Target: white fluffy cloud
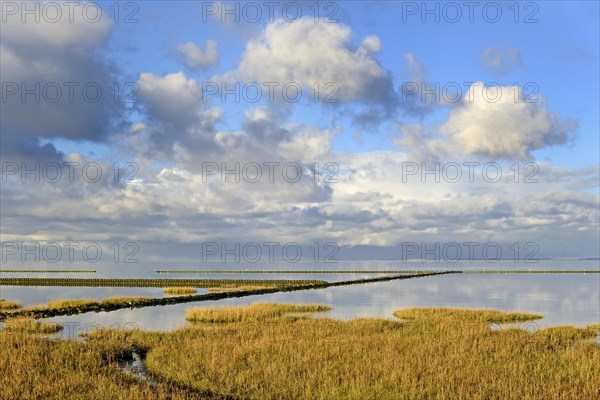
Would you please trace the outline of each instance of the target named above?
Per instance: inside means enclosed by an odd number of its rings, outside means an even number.
[[[202,98],[202,87],[196,80],[189,78],[182,72],[172,73],[161,76],[152,73],[142,72],[138,81],[140,105],[145,111],[147,120],[133,127],[124,135],[128,141],[140,155],[168,158],[173,157],[175,148],[183,148],[188,151],[204,154],[215,149],[213,141],[215,130],[215,125],[224,117],[224,110],[220,107],[208,107]]]
[[[276,240],[309,243],[322,238],[343,245],[396,245],[403,241],[536,241],[547,244],[567,242],[575,249],[568,255],[595,255],[597,248],[598,197],[587,191],[597,188],[598,169],[564,170],[541,164],[538,184],[514,183],[510,174],[496,184],[479,179],[475,183],[438,181],[423,183],[419,175],[405,183],[402,178],[403,163],[414,161],[414,152],[425,161],[448,158],[527,159],[533,151],[567,140],[576,123],[548,111],[544,103],[527,103],[519,91],[502,86],[503,97],[495,103],[484,97],[481,84],[473,85],[461,103],[449,110],[447,120],[439,125],[398,124],[401,135],[394,142],[411,152],[389,152],[340,153],[332,143],[341,130],[335,119],[313,125],[301,120],[305,108],[298,114],[279,104],[230,107],[232,113],[243,115],[237,119],[225,114],[225,105],[216,107],[202,100],[202,87],[198,80],[181,72],[162,74],[143,72],[139,75],[135,123],[115,139],[114,155],[119,144],[132,151],[140,169],[136,182],[19,183],[17,178],[2,187],[2,236],[7,240],[130,240],[177,245],[221,238],[244,241]],[[307,94],[314,83],[335,82],[339,89],[335,96],[350,110],[352,104],[380,107],[389,112],[398,106],[390,74],[375,58],[382,48],[380,39],[373,35],[353,40],[350,28],[343,24],[315,23],[310,17],[291,24],[278,19],[249,40],[237,68],[218,79],[301,84]],[[108,21],[84,29],[79,26],[52,26],[53,36],[36,26],[31,30],[3,30],[2,67],[15,80],[75,76],[79,79],[106,79],[111,70],[95,58],[93,51],[107,41],[112,26]],[[202,174],[203,161],[227,166],[269,162],[299,162],[305,178],[293,183],[283,180],[280,167],[274,184],[264,178],[260,183],[221,181],[220,170],[206,183]],[[34,140],[43,135],[27,124],[58,130],[63,127],[65,137],[100,139],[99,132],[89,136],[77,134],[76,123],[86,123],[88,112],[72,113],[69,119],[55,109],[56,120],[37,110],[7,112],[3,123],[23,124],[20,128]],[[217,42],[209,41],[204,44],[184,43],[177,49],[190,69],[206,69],[218,62]],[[518,53],[490,50],[481,55],[489,66],[500,71],[515,63]],[[405,55],[408,76],[416,82],[427,83],[425,69],[413,53]],[[332,183],[322,179],[333,170],[321,170],[317,181],[309,167],[314,163],[336,162]],[[94,118],[100,120],[111,110],[93,105]],[[85,162],[83,155],[67,154],[66,160]],[[113,161],[98,161],[109,172]],[[506,172],[513,161],[500,160]],[[57,123],[72,123],[70,131]],[[14,125],[9,137],[18,138]]]
[[[332,90],[323,90],[323,86],[331,81],[340,89],[332,97],[340,101],[353,101],[382,106],[388,109],[393,106],[394,98],[391,75],[372,57],[381,50],[381,43],[378,37],[372,35],[365,37],[357,48],[352,48],[350,28],[340,23],[315,22],[312,18],[305,17],[291,24],[280,19],[269,24],[258,37],[248,42],[237,70],[227,75],[225,79],[244,80],[250,82],[277,82],[283,85],[290,82],[299,83],[307,92],[316,83],[321,84],[320,97],[330,94]]]
[[[319,160],[324,160],[331,156],[332,152],[331,144],[334,134],[328,131],[324,131],[320,130],[315,127],[302,124],[297,124],[291,128],[297,132],[287,140],[279,144],[278,152],[284,159],[291,160],[296,160],[301,162],[310,163]]]
[[[419,124],[399,124],[399,135],[393,140],[397,146],[405,148],[419,159],[428,159],[445,158],[449,156],[480,156],[493,159],[531,159],[533,151],[567,142],[577,127],[576,121],[551,112],[546,107],[543,98],[526,98],[520,87],[496,86],[485,88],[482,82],[476,82],[471,85],[460,104],[450,110],[446,121],[436,126],[427,127]]]
[[[202,104],[202,90],[200,85],[193,79],[188,79],[184,72],[172,73],[162,76],[144,72],[140,74],[138,82],[139,94],[145,106],[147,106],[152,117],[164,122],[176,122],[181,125],[185,125],[190,123],[197,119],[199,111],[203,109]]]
[[[523,159],[531,157],[531,152],[548,146],[564,143],[569,139],[568,134],[576,128],[575,121],[549,112],[541,99],[526,99],[519,87],[500,87],[485,89],[482,82],[476,82],[470,88],[463,100],[463,104],[450,112],[448,119],[439,129],[441,133],[449,136],[449,144],[464,154],[479,154],[495,158],[514,158]],[[498,97],[497,101],[492,100]]]
[[[597,183],[598,169],[582,170],[557,169],[549,164],[539,164],[538,184],[515,182],[509,173],[496,183],[483,180],[481,168],[476,169],[474,183],[465,176],[457,184],[443,180],[436,183],[431,173],[424,183],[418,173],[403,181],[402,170],[407,156],[394,152],[337,155],[333,160],[341,167],[335,176],[340,182],[327,185],[318,184],[308,175],[299,182],[291,183],[278,179],[273,184],[264,179],[259,183],[222,181],[217,174],[205,182],[201,173],[178,166],[155,169],[151,162],[145,164],[141,161],[137,181],[122,185],[110,184],[110,179],[94,184],[83,182],[51,184],[47,182],[13,185],[12,181],[2,187],[3,215],[2,234],[6,241],[35,240],[125,240],[155,242],[191,243],[226,238],[248,242],[273,240],[309,243],[317,239],[335,241],[340,245],[392,246],[408,241],[444,242],[453,241],[537,242],[540,246],[540,256],[554,250],[554,243],[583,240],[576,252],[561,255],[594,254],[598,245],[592,241],[599,216],[596,196],[584,192]],[[70,156],[71,161],[86,162],[80,157]],[[111,163],[103,163],[103,168],[108,171]],[[511,162],[502,165],[506,173]]]
[[[178,53],[183,57],[187,66],[191,69],[206,69],[218,64],[219,60],[218,47],[217,41],[213,40],[207,40],[205,43],[206,50],[202,50],[199,46],[192,42],[188,42],[180,45],[177,48]]]

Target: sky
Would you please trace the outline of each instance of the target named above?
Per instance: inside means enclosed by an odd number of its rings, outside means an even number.
[[[190,1],[28,2],[1,1],[0,71],[2,84],[0,229],[4,264],[32,260],[23,255],[24,244],[38,243],[40,259],[48,242],[66,249],[65,242],[115,244],[125,253],[132,242],[142,258],[168,262],[185,256],[193,260],[215,250],[206,243],[238,243],[241,250],[254,243],[297,244],[309,255],[316,245],[321,261],[332,247],[356,258],[398,257],[405,252],[422,256],[426,244],[457,244],[464,251],[467,243],[478,243],[477,251],[498,244],[506,257],[529,254],[539,257],[600,257],[599,167],[600,163],[599,122],[599,3],[595,1],[489,2],[332,1],[214,2]]]

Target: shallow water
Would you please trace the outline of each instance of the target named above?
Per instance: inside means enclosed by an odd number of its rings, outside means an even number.
[[[581,326],[600,322],[600,274],[489,274],[480,275],[456,274],[368,284],[291,292],[200,302],[132,309],[123,309],[111,312],[90,313],[52,318],[47,320],[61,323],[66,327],[60,335],[64,337],[74,337],[81,333],[99,326],[111,326],[119,328],[134,327],[155,330],[167,330],[186,325],[185,309],[196,306],[233,305],[260,302],[317,303],[331,305],[333,309],[318,316],[345,319],[364,317],[376,317],[393,318],[392,314],[395,309],[414,307],[449,307],[490,308],[511,311],[542,313],[543,319],[530,322],[524,328],[531,331],[543,326],[570,325]],[[14,288],[15,298],[19,299],[18,290],[24,297],[31,288]],[[132,295],[131,288],[118,288],[126,291]],[[146,290],[159,290],[162,295],[162,289],[147,288]],[[55,288],[37,288],[42,291]]]
[[[129,359],[122,360],[118,363],[121,370],[134,376],[137,377],[151,385],[154,386],[156,385],[156,381],[151,378],[147,373],[145,365],[141,355],[135,348],[131,354]]]
[[[299,262],[295,263],[278,262],[268,263],[213,263],[181,262],[169,264],[151,262],[122,265],[114,264],[68,264],[64,265],[43,263],[27,264],[2,265],[0,269],[28,269],[32,270],[41,269],[74,269],[96,270],[96,273],[46,273],[0,272],[0,277],[39,277],[58,278],[62,277],[77,278],[135,278],[222,279],[242,278],[247,279],[271,279],[274,274],[252,274],[251,271],[266,270],[288,271],[299,270],[363,270],[368,271],[390,269],[413,270],[509,270],[521,269],[526,270],[600,270],[600,260],[540,260],[536,262],[530,262],[507,260],[500,260],[496,262],[482,260],[450,262],[437,262],[433,260],[422,261],[418,260],[353,260],[345,261],[341,260],[334,263]],[[208,274],[190,273],[169,273],[157,274],[156,270],[247,270],[248,274]],[[321,279],[328,280],[325,274],[290,274],[286,273],[278,278],[285,279]],[[348,274],[346,279],[354,279],[357,274]]]

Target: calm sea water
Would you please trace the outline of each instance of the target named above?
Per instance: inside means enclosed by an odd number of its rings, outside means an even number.
[[[526,311],[541,313],[545,318],[534,322],[536,327],[571,324],[581,325],[600,322],[600,274],[542,275],[447,275],[388,282],[285,293],[280,293],[236,299],[229,299],[144,308],[119,310],[108,313],[89,313],[73,316],[57,317],[49,320],[65,324],[65,331],[61,334],[71,337],[97,326],[129,327],[134,326],[145,329],[166,330],[185,325],[185,309],[196,306],[248,304],[254,302],[278,302],[330,304],[333,310],[319,316],[346,319],[361,317],[377,317],[392,318],[393,310],[410,307],[460,307]],[[162,296],[162,290],[153,288],[58,288],[4,287],[1,295],[6,298],[23,300],[25,304],[40,304],[51,298],[101,298],[110,295],[129,295]]]
[[[196,306],[247,304],[254,302],[277,302],[330,304],[333,310],[318,317],[347,319],[363,317],[376,317],[391,318],[394,310],[409,307],[453,307],[486,308],[535,312],[544,315],[542,319],[529,324],[527,328],[560,325],[583,325],[600,322],[600,274],[579,274],[467,274],[445,275],[396,281],[286,293],[280,293],[242,298],[113,311],[109,313],[88,313],[74,316],[56,317],[49,320],[62,323],[66,328],[59,336],[74,337],[81,333],[99,326],[128,327],[134,326],[146,329],[167,330],[185,325],[185,309]],[[48,274],[2,273],[0,277],[109,277],[132,278],[253,279],[317,279],[331,281],[372,277],[372,274],[197,274],[193,273],[157,274],[156,269],[272,270],[372,270],[395,269],[438,270],[600,270],[599,260],[541,260],[536,263],[506,261],[490,262],[467,261],[452,263],[387,261],[349,261],[329,264],[300,263],[280,265],[273,263],[257,265],[232,263],[211,265],[185,264],[169,265],[96,266],[97,273]],[[54,298],[85,298],[100,299],[111,296],[134,296],[163,297],[163,288],[30,287],[1,286],[0,297],[20,301],[24,305],[42,304]],[[199,294],[206,293],[206,289],[198,289]],[[41,269],[36,265],[30,269]],[[71,269],[82,269],[81,265]]]
[[[340,261],[333,263],[298,262],[248,263],[211,263],[181,262],[168,264],[152,262],[120,264],[51,264],[45,263],[27,264],[15,263],[17,264],[4,263],[0,266],[0,270],[16,269],[21,270],[27,269],[36,270],[44,269],[77,270],[96,270],[96,273],[76,273],[72,274],[40,273],[0,273],[0,277],[59,277],[63,276],[83,278],[87,277],[106,278],[207,278],[206,274],[191,273],[163,274],[157,274],[155,270],[244,270],[248,272],[262,270],[291,271],[296,270],[381,270],[390,269],[413,270],[529,270],[600,270],[600,260],[595,260],[540,260],[536,262],[531,262],[507,260],[499,260],[495,262],[482,260],[449,262],[438,262],[431,260],[422,261],[416,260],[403,261],[399,260],[360,260]],[[292,278],[287,273],[283,279],[314,279],[303,274],[299,277]],[[223,276],[211,276],[211,278],[231,278],[236,277],[228,274]],[[317,279],[323,279],[323,275],[317,275]],[[259,277],[266,278],[262,273]]]

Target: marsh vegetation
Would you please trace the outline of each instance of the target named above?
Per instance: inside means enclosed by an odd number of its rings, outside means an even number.
[[[10,332],[35,333],[49,334],[58,332],[62,330],[62,326],[59,324],[35,320],[30,318],[20,317],[15,318],[11,318],[4,321],[4,330]]]
[[[489,325],[530,321],[541,317],[536,314],[487,310],[442,309],[421,308],[396,310],[394,320],[367,318],[345,321],[310,317],[310,313],[328,310],[326,305],[255,304],[238,307],[198,307],[187,310],[188,319],[197,322],[170,332],[154,332],[135,330],[98,329],[88,334],[86,343],[72,340],[44,341],[36,337],[4,331],[0,333],[0,346],[5,350],[0,362],[0,397],[12,398],[55,397],[71,393],[81,397],[133,399],[177,398],[242,399],[406,399],[420,398],[477,399],[501,398],[592,399],[600,395],[597,379],[600,374],[600,347],[594,341],[600,329],[600,324],[579,328],[566,326],[540,329],[533,332],[514,328],[492,330]],[[145,355],[146,370],[156,383],[154,388],[121,372],[117,364],[134,349]]]
[[[163,289],[163,291],[165,295],[188,295],[197,293],[197,289],[193,287],[168,287]]]
[[[250,322],[264,321],[279,318],[287,314],[299,314],[329,311],[331,307],[323,305],[300,305],[269,303],[255,303],[245,307],[236,306],[224,307],[197,307],[186,310],[186,320],[193,322],[222,323],[245,322],[252,321]]]
[[[17,309],[21,307],[21,303],[17,301],[11,301],[0,298],[0,310],[12,310]]]

